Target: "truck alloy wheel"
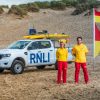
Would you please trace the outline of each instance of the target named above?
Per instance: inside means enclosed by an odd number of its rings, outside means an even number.
[[[16,60],[15,60],[12,65],[11,70],[13,74],[19,74],[23,73],[24,69],[24,63],[22,61]]]

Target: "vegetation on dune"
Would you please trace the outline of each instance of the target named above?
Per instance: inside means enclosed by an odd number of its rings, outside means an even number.
[[[5,8],[9,8],[9,6],[7,5],[1,5],[0,7]]]
[[[72,15],[76,15],[80,14],[85,11],[89,9],[89,8],[88,4],[81,3],[83,4],[79,4],[75,7],[77,8],[72,12]]]
[[[67,7],[75,7],[75,9],[72,13],[72,15],[77,15],[83,13],[85,11],[90,10],[90,12],[92,8],[100,6],[100,1],[94,0],[62,0],[58,1],[51,1],[51,6],[50,4],[51,8],[53,8],[51,7],[60,9],[64,8],[65,9]],[[60,1],[60,6],[59,4]],[[66,6],[65,7],[65,5],[66,5]]]
[[[25,14],[26,16],[28,12],[38,12],[39,10],[39,6],[38,8],[37,4],[33,3],[27,3],[29,4],[24,4],[16,5],[12,5],[8,12],[8,14],[13,14],[17,15],[21,17],[24,17]]]
[[[40,9],[39,8],[37,4],[35,3],[28,3],[27,6],[27,11],[32,12],[39,12]]]
[[[68,7],[75,7],[75,9],[72,13],[72,15],[77,15],[83,13],[85,11],[90,10],[90,12],[93,7],[98,7],[100,4],[100,2],[96,0],[53,0],[49,2],[47,1],[41,2],[43,1],[38,1],[31,3],[17,5],[13,5],[10,9],[8,13],[10,14],[12,13],[18,15],[22,17],[25,15],[27,15],[27,12],[39,12],[39,11],[41,8],[44,9],[50,8],[56,10],[65,10],[67,6]],[[0,13],[1,15],[4,11],[3,10],[3,8],[9,8],[9,7],[5,5],[6,6],[0,6]]]
[[[0,7],[0,13],[1,15],[4,11],[2,7]]]
[[[74,6],[74,8],[77,4],[77,0],[60,0],[65,3],[67,7],[70,6]]]
[[[9,9],[8,14],[13,14],[21,16],[19,17],[24,17],[24,15],[27,15],[27,11],[18,6],[14,5],[11,5],[13,6]]]
[[[72,14],[73,15],[77,15],[83,13],[83,12],[88,10],[93,11],[91,9],[95,7],[98,7],[100,4],[100,2],[96,1],[98,0],[77,0],[77,4],[75,8],[76,8]]]
[[[52,9],[59,10],[65,10],[66,8],[66,4],[64,2],[60,1],[51,1],[50,6]]]
[[[100,2],[96,0],[53,0],[50,2],[36,2],[36,3],[39,7],[40,8],[50,8],[56,10],[63,10],[67,7],[75,7],[75,9],[72,14],[73,15],[77,15],[83,13],[85,11],[90,10],[94,7],[98,7],[100,4]]]
[[[17,5],[24,10],[26,10],[28,12],[39,12],[40,9],[39,8],[37,4],[35,3],[30,3],[26,4],[23,4]]]
[[[17,6],[21,8],[22,8],[22,9],[27,11],[27,4],[21,4]]]
[[[38,1],[36,2],[35,2],[38,6],[40,8],[45,9],[50,8],[50,2],[46,1],[42,2]]]
[[[52,2],[44,1],[45,2],[36,1],[38,2],[34,2],[39,6],[39,8],[45,9],[50,8],[56,10],[64,10],[66,7],[66,3],[61,1],[50,1]]]

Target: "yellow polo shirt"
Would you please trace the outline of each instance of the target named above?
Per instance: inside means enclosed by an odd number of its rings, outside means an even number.
[[[87,49],[86,45],[82,44],[78,45],[78,44],[74,46],[72,50],[72,53],[75,57],[75,62],[84,63],[86,62],[86,53],[88,53],[88,49]]]
[[[68,55],[68,50],[65,48],[58,48],[56,52],[56,57],[57,61],[67,61]]]

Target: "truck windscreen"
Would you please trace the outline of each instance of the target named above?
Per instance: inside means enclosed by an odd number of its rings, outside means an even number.
[[[8,49],[23,49],[32,41],[18,41],[14,43],[9,46],[8,45]]]

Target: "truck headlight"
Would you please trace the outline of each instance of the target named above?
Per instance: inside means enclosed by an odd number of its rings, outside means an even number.
[[[2,57],[10,57],[12,55],[10,54],[3,54]]]

